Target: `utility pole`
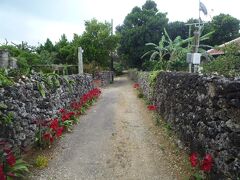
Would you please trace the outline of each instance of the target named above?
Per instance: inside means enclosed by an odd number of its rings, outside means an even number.
[[[185,25],[189,26],[189,32],[188,36],[190,39],[191,35],[192,25],[195,25],[193,24],[187,24]],[[189,63],[188,61],[189,65],[189,73],[193,72],[192,71],[192,63],[190,59],[192,58],[188,58],[189,60],[188,59]],[[190,46],[191,44],[189,40],[188,45],[188,49],[190,49]]]
[[[194,53],[198,53],[200,42],[201,31],[202,27],[204,24],[202,26],[200,12],[201,11],[200,4],[200,0],[199,1],[199,20],[198,24],[197,29],[194,33]],[[198,72],[200,61],[199,64],[194,64],[194,73]],[[201,55],[200,56],[201,58]]]
[[[204,23],[202,23],[200,15],[200,11],[204,11],[202,12],[206,15],[207,14],[207,10],[205,6],[202,4],[200,0],[198,0],[199,2],[199,18],[197,23],[195,23],[185,24],[189,26],[189,38],[191,35],[191,29],[192,25],[194,25],[196,29],[194,32],[193,46],[192,53],[188,53],[187,56],[187,61],[189,64],[189,71],[191,74],[192,70],[192,66],[193,64],[195,74],[198,70],[200,63],[201,59],[201,55],[202,54],[198,53],[199,49],[200,41],[201,32],[204,25]],[[188,48],[190,48],[190,42],[188,45]]]

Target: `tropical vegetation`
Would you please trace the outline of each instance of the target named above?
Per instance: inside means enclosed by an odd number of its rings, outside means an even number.
[[[156,3],[151,0],[147,0],[145,4],[141,7],[134,7],[130,13],[126,16],[123,24],[117,27],[117,33],[120,38],[118,52],[119,58],[120,56],[124,65],[131,68],[136,68],[144,70],[156,70],[165,69],[181,71],[186,69],[186,52],[192,52],[189,48],[187,39],[192,37],[196,27],[192,25],[191,29],[185,24],[198,23],[198,20],[194,19],[190,19],[186,22],[182,22],[178,21],[174,22],[168,22],[167,14],[158,11]],[[219,14],[221,15],[214,16],[211,21],[205,24],[201,34],[205,35],[204,45],[201,46],[200,53],[205,52],[210,48],[229,41],[240,36],[239,31],[240,27],[239,20],[227,14]],[[176,59],[173,58],[176,55],[175,50],[171,49],[174,55],[170,58],[174,61],[167,61],[170,57],[170,55],[171,47],[177,48],[181,43],[181,51],[176,51],[179,52]],[[149,59],[148,55],[142,55],[147,52],[153,56]],[[154,60],[154,57],[159,57],[160,61]],[[165,28],[168,35],[168,37],[164,31]],[[204,38],[202,37],[202,42]]]

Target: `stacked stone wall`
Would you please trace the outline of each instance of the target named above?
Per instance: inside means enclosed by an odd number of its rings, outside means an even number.
[[[236,179],[240,177],[240,81],[236,80],[219,77],[209,77],[196,74],[173,72],[161,72],[158,76],[153,90],[153,102],[157,107],[157,111],[161,116],[173,129],[185,145],[189,148],[191,152],[199,152],[202,156],[206,153],[210,153],[213,157],[214,161],[214,168],[210,175],[211,179]],[[146,86],[147,78],[140,75],[141,73],[131,70],[130,77],[140,84],[140,88],[147,88],[142,90],[148,92],[150,87],[151,86]]]

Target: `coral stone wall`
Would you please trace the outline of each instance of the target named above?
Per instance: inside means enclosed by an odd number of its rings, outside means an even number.
[[[0,140],[5,140],[23,149],[23,150],[33,145],[37,128],[36,122],[52,118],[56,115],[60,108],[67,107],[73,100],[78,99],[84,94],[93,88],[92,79],[91,75],[86,74],[84,75],[72,75],[65,78],[59,78],[60,86],[55,88],[45,88],[46,97],[44,99],[40,93],[36,82],[42,82],[41,77],[35,75],[30,78],[22,78],[19,82],[12,86],[3,88],[0,88],[0,113],[1,117],[0,126]],[[3,119],[9,114],[13,115],[12,119],[10,123],[4,123]]]
[[[93,79],[95,80],[99,80],[100,82],[100,86],[105,86],[111,83],[112,83],[113,75],[114,77],[114,72],[110,71],[102,71],[104,72],[99,72],[94,74]]]
[[[154,92],[153,96],[154,102],[157,107],[158,113],[162,116],[164,120],[170,124],[173,129],[177,133],[184,144],[189,147],[191,151],[197,152],[203,155],[205,153],[211,153],[214,159],[214,168],[211,174],[211,179],[228,179],[226,178],[237,179],[240,175],[240,80],[234,80],[217,77],[207,77],[196,74],[169,72],[161,72],[157,78],[156,84],[153,90]],[[147,80],[142,80],[139,77],[139,73],[132,72],[142,88],[149,88],[145,85]]]
[[[131,70],[133,71],[129,71],[128,74],[130,79],[138,83],[139,83],[141,90],[145,97],[147,97],[148,100],[152,101],[153,99],[153,90],[150,85],[149,76],[149,72],[139,72],[135,70]]]

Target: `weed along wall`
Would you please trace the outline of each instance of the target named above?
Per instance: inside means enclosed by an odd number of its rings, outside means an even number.
[[[19,82],[12,86],[3,88],[0,89],[0,111],[1,115],[0,128],[0,140],[5,140],[16,146],[21,147],[23,150],[32,146],[35,140],[35,136],[38,129],[37,127],[39,122],[52,118],[57,114],[60,108],[64,108],[76,99],[78,99],[84,94],[93,89],[92,76],[87,74],[83,75],[72,75],[65,78],[63,77],[56,77],[60,81],[55,81],[56,84],[52,84],[52,85],[44,83],[46,79],[37,75],[35,75],[30,78],[22,78]],[[40,85],[42,83],[44,84]]]
[[[139,72],[132,70],[134,71],[129,71],[129,77],[134,81],[138,82],[141,88],[143,94],[148,100],[152,101],[153,99],[153,89],[151,87],[149,78],[150,74],[149,72]]]
[[[170,72],[161,72],[157,77],[153,91],[153,99],[159,113],[164,120],[170,124],[172,128],[179,136],[183,143],[190,148],[191,152],[196,152],[204,155],[205,152],[209,153],[213,156],[214,162],[213,170],[211,173],[212,179],[228,179],[226,178],[237,179],[240,175],[240,80],[235,80],[217,77],[206,77],[195,74]],[[146,83],[149,79],[147,76],[143,81],[143,76],[141,72],[132,71],[130,74],[139,84],[143,91],[150,91],[143,88],[150,88]]]

